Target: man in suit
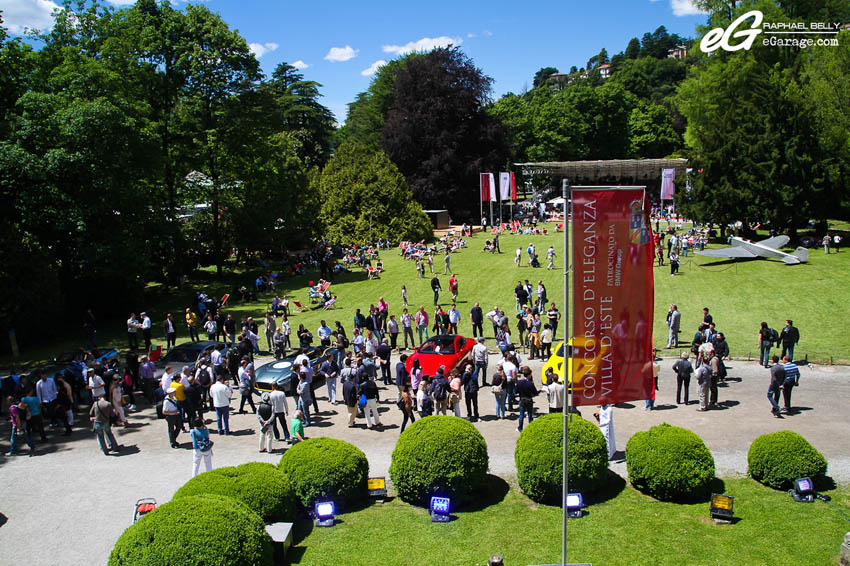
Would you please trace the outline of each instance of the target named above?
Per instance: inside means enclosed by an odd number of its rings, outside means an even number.
[[[667,317],[667,323],[669,329],[667,347],[669,349],[678,347],[678,336],[680,325],[681,315],[675,304],[671,304]]]
[[[781,357],[785,358],[786,354],[792,361],[793,359],[795,346],[799,341],[800,337],[798,329],[793,326],[793,321],[789,319],[790,320],[786,320],[786,324],[780,333],[780,341],[782,345],[782,350]]]

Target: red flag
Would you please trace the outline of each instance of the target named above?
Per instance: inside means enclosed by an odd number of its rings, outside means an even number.
[[[516,202],[517,198],[516,185],[515,173],[511,171],[510,175],[511,185],[511,200]]]
[[[490,201],[490,193],[489,174],[485,173],[480,173],[480,181],[481,201],[486,202]]]
[[[572,249],[576,267],[573,271],[573,307],[573,359],[574,405],[611,404],[650,398],[653,387],[652,327],[654,306],[651,235],[644,189],[574,188],[571,192],[573,216]]]

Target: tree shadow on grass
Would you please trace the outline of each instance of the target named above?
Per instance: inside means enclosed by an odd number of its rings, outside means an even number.
[[[510,486],[505,480],[498,476],[491,474],[487,474],[484,487],[476,498],[470,503],[462,508],[460,511],[467,512],[481,511],[488,507],[502,502],[510,490]]]
[[[602,503],[615,498],[625,489],[626,485],[625,479],[615,472],[608,470],[606,480],[604,486],[600,489],[588,495],[587,499],[590,504]]]

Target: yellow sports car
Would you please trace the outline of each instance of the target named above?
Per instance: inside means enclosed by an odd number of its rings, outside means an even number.
[[[565,344],[562,340],[557,348],[544,365],[542,371],[541,381],[545,385],[548,381],[546,375],[547,370],[551,368],[558,377],[558,381],[563,383],[564,375],[564,362]],[[580,377],[579,380],[589,373],[595,375],[602,357],[607,351],[607,347],[602,347],[593,360],[589,361],[582,357],[576,358],[574,363],[575,369]],[[594,339],[591,338],[580,337],[570,339],[570,354],[572,355],[573,345],[584,346],[586,341]],[[573,385],[573,368],[571,367],[569,373],[569,385]],[[571,389],[574,391],[579,391],[583,389],[580,383]]]

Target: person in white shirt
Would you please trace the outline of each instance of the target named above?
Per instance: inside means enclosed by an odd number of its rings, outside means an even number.
[[[142,312],[141,315],[142,318],[140,326],[145,342],[145,349],[150,351],[151,345],[151,320],[146,313],[147,312]]]
[[[286,422],[286,418],[289,411],[285,393],[279,389],[277,382],[273,382],[272,387],[272,391],[269,397],[274,416],[273,427],[273,432],[275,440],[280,440],[280,432],[277,427],[277,422],[281,425],[285,441],[290,442],[290,434]]]
[[[496,305],[493,310],[486,313],[485,317],[490,320],[493,326],[494,336],[498,333],[498,331],[501,322],[499,314],[499,307]]]
[[[613,405],[605,404],[600,407],[597,415],[599,427],[605,438],[608,449],[608,458],[609,460],[613,459],[616,452],[616,443],[614,434],[613,419]]]
[[[489,352],[485,344],[484,345],[485,338],[482,336],[477,338],[477,342],[472,349],[472,356],[475,370],[474,377],[477,381],[479,373],[482,375],[481,383],[482,387],[487,386],[486,376],[487,375]]]
[[[371,330],[367,330],[367,334],[366,338],[364,342],[365,352],[372,355],[372,356],[376,355],[377,348],[379,344],[377,340],[373,334]]]
[[[547,392],[549,404],[549,413],[562,413],[564,405],[564,388],[563,384],[555,374],[551,367],[546,371],[547,385],[543,387]]]
[[[518,247],[515,253],[515,263],[517,267],[520,267],[521,265],[522,250]]]
[[[409,311],[405,308],[401,317],[402,329],[404,340],[404,349],[408,349],[408,338],[409,338],[411,347],[415,347],[415,344],[412,326],[413,326],[413,318]]]
[[[218,376],[216,383],[210,388],[210,393],[217,416],[217,426],[219,435],[230,435],[229,425],[230,403],[232,396],[232,390],[225,382],[224,376]]]
[[[458,325],[461,316],[455,304],[453,304],[448,312],[450,326],[449,333],[454,334],[458,334]]]
[[[505,376],[505,384],[503,384],[503,389],[505,392],[509,411],[514,411],[515,393],[515,389],[518,369],[514,357],[510,355],[506,355],[502,362],[502,366]]]
[[[554,263],[555,251],[553,246],[550,246],[550,247],[547,252],[548,263],[547,270],[550,270],[554,268]]]
[[[166,366],[162,375],[160,379],[160,386],[163,392],[167,391],[171,386],[172,379],[173,375],[173,370],[170,366]]]
[[[207,333],[209,340],[215,340],[217,332],[217,323],[213,318],[212,314],[209,314],[204,324],[204,328]]]

